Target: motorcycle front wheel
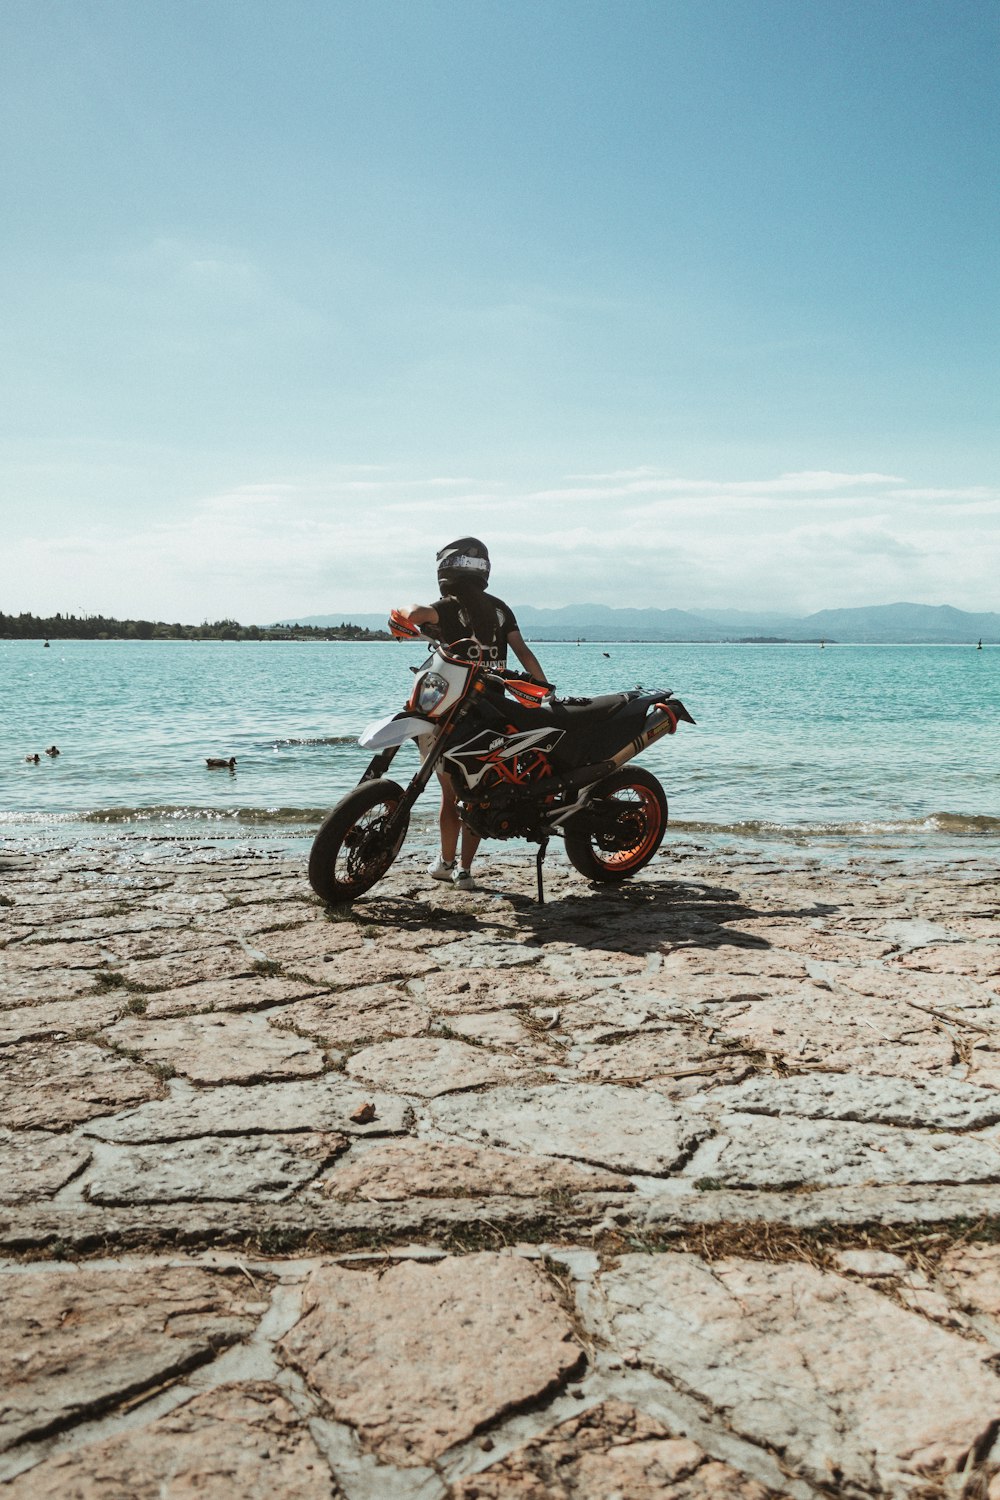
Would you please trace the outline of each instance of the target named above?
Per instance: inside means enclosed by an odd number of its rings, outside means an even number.
[[[323,822],[313,842],[308,865],[308,878],[314,892],[330,905],[349,903],[374,886],[386,873],[398,854],[408,827],[408,814],[390,829],[387,824],[404,796],[403,788],[389,779],[376,779],[361,784],[340,801]]]
[[[665,794],[657,779],[640,768],[626,768],[607,777],[592,789],[589,801],[599,815],[598,827],[589,832],[565,832],[565,846],[568,859],[578,871],[591,880],[610,883],[625,880],[642,868],[653,858],[661,843],[668,822],[668,806]]]

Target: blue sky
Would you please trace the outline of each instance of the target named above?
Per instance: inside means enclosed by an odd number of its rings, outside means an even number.
[[[435,548],[469,530],[490,542],[496,588],[513,602],[808,609],[908,599],[978,609],[1000,608],[997,362],[1000,9],[990,0],[170,0],[3,0],[0,4],[0,178],[3,192],[0,469],[0,609],[75,610],[192,619],[375,609],[432,592]]]

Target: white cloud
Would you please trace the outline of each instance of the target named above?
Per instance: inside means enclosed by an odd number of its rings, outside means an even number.
[[[398,469],[349,467],[300,480],[261,480],[204,496],[198,503],[153,521],[12,536],[0,561],[0,608],[91,612],[192,619],[232,615],[249,623],[296,613],[380,612],[396,602],[433,595],[435,550],[452,537],[474,530],[490,544],[495,588],[512,602],[555,606],[586,601],[632,606],[721,607],[809,612],[822,608],[908,599],[975,609],[995,607],[995,579],[1000,573],[1000,534],[988,521],[999,502],[984,486],[936,491],[888,476],[819,470],[740,480],[642,476],[616,486],[532,488],[461,476],[405,476]]]

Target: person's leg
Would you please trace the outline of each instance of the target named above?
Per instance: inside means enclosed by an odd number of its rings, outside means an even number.
[[[461,867],[467,871],[471,870],[471,866],[481,842],[481,837],[463,823],[461,838]]]
[[[460,824],[457,807],[450,781],[444,777],[439,769],[437,773],[441,788],[442,800],[439,818],[441,853],[428,869],[433,879],[445,881],[452,881],[456,863],[456,853]],[[432,749],[436,738],[436,731],[432,731],[419,737],[418,742],[421,758],[425,760]]]
[[[442,777],[441,782],[442,799],[439,820],[442,859],[447,863],[453,863],[455,859],[461,825],[456,798],[450,781]]]
[[[442,862],[447,865],[453,865],[461,833],[461,861],[455,877],[460,880],[463,872],[467,877],[481,841],[481,837],[461,822],[456,799],[450,777],[441,776],[442,800],[439,823],[441,839]]]

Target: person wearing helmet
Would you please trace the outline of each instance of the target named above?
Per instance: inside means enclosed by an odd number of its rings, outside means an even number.
[[[437,554],[437,572],[441,597],[432,605],[412,605],[399,611],[412,624],[450,645],[462,641],[465,654],[499,670],[506,666],[508,647],[528,673],[541,682],[545,680],[541,665],[524,640],[512,610],[503,600],[486,592],[490,574],[490,561],[487,547],[476,537],[464,537],[443,547]],[[439,771],[442,793],[440,820],[441,853],[429,869],[432,877],[468,890],[475,886],[470,869],[481,839],[461,822],[451,778]],[[462,859],[456,864],[460,838]]]

